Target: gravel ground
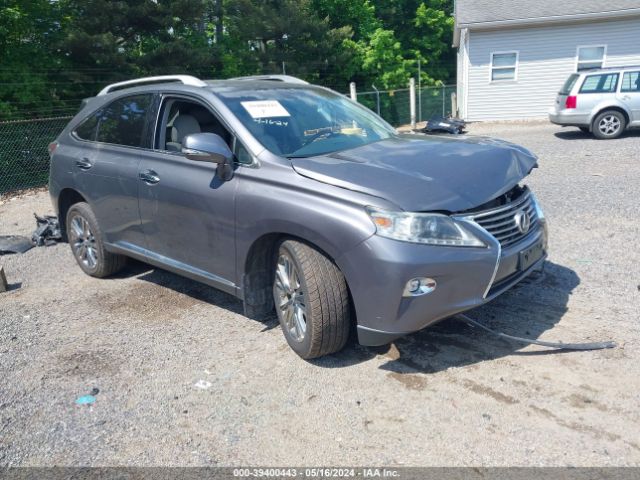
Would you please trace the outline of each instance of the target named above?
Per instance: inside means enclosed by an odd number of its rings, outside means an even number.
[[[472,124],[471,133],[495,136],[523,144],[540,155],[540,167],[527,179],[545,208],[551,226],[551,253],[545,272],[470,314],[493,328],[553,341],[616,340],[620,348],[589,352],[551,352],[532,346],[523,348],[451,320],[378,349],[352,345],[339,355],[311,362],[301,361],[286,345],[276,322],[259,323],[241,316],[241,303],[222,292],[136,262],[114,279],[96,280],[82,274],[65,244],[0,258],[12,287],[0,299],[0,466],[223,465],[356,465],[487,466],[516,465],[577,466],[640,465],[640,356],[639,352],[640,268],[638,205],[640,178],[640,131],[615,141],[596,141],[578,131],[541,124]],[[34,226],[32,212],[50,212],[49,196],[42,192],[0,202],[0,234],[29,234]],[[76,406],[75,399],[99,388],[93,406]]]

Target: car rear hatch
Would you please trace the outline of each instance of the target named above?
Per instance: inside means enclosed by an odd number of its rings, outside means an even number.
[[[556,110],[562,110],[567,108],[567,99],[570,95],[580,75],[576,73],[570,75],[558,93],[556,97]]]

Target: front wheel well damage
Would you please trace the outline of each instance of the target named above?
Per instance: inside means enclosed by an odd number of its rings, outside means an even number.
[[[65,241],[67,240],[66,231],[66,217],[69,210],[73,205],[82,202],[86,202],[85,198],[75,190],[68,188],[61,191],[58,197],[58,219],[62,236]]]
[[[263,320],[275,314],[275,308],[272,291],[273,287],[274,267],[278,247],[284,240],[294,240],[304,243],[317,250],[335,263],[331,255],[312,243],[302,238],[292,235],[281,233],[270,233],[262,236],[255,241],[250,248],[245,261],[244,274],[242,280],[244,315],[252,319]],[[352,308],[353,304],[347,279],[345,278]],[[356,319],[355,312],[352,310],[352,319]]]

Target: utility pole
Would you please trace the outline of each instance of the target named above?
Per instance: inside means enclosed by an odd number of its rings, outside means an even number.
[[[421,60],[422,59],[418,58],[418,121],[420,122],[422,121],[421,112],[422,114],[421,93]]]
[[[357,101],[357,97],[356,86],[355,82],[351,82],[350,85],[350,96],[353,101]]]

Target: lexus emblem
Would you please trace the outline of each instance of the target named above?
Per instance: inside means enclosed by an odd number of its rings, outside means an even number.
[[[531,219],[528,213],[524,210],[520,210],[515,214],[514,219],[517,228],[520,233],[525,234],[529,231],[531,224]]]

